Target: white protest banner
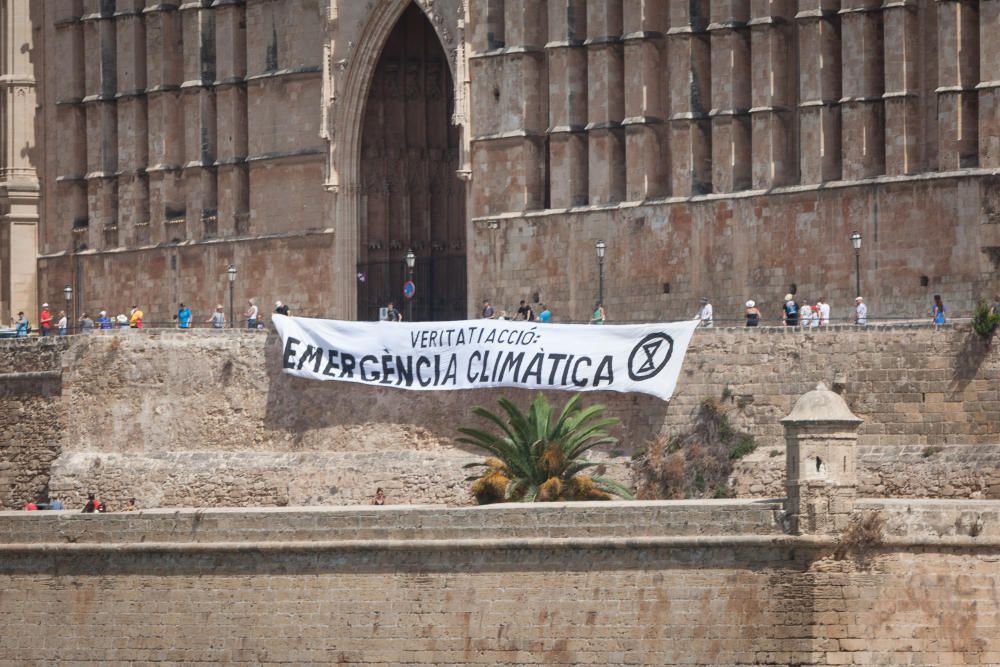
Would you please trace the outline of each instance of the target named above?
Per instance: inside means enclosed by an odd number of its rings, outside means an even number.
[[[674,390],[686,351],[698,321],[635,325],[595,325],[555,324],[497,320],[475,320],[417,323],[339,321],[272,315],[282,342],[282,367],[285,373],[315,380],[335,380],[416,390],[448,390],[499,387],[585,391],[597,390],[648,393],[668,401]]]

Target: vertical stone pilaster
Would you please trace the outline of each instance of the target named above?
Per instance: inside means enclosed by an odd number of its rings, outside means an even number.
[[[884,40],[881,3],[876,0],[845,0],[840,11],[842,39],[842,79],[843,161],[843,177],[850,180],[873,177],[885,173],[884,88]]]
[[[979,81],[979,2],[972,0],[937,0],[938,14],[938,100],[939,140],[938,161],[940,170],[950,170],[977,166],[978,162],[978,94],[975,88]],[[996,39],[997,35],[991,35],[989,39]]]
[[[914,2],[886,4],[884,11],[885,57],[885,90],[886,140],[886,173],[892,175],[907,174],[922,170],[919,148],[923,130],[920,115],[920,96],[918,51],[920,42],[918,8]]]
[[[672,191],[674,195],[704,194],[712,191],[712,149],[711,122],[709,117],[711,89],[711,54],[707,29],[710,14],[708,0],[691,0],[691,2],[670,2],[670,28],[667,35],[670,91],[670,136]]]
[[[623,6],[621,0],[589,0],[588,7],[586,48],[588,79],[588,144],[589,204],[604,204],[625,200],[626,147],[622,122],[625,116],[623,32]]]
[[[796,34],[791,20],[794,14],[790,0],[752,0],[750,21],[752,60],[752,106],[750,110],[752,122],[752,179],[754,189],[766,189],[798,182],[796,135],[797,95],[796,77],[791,66],[796,55],[795,42]]]
[[[217,145],[217,120],[214,84],[216,71],[215,40],[215,10],[193,3],[180,6],[183,41],[183,82],[181,86],[181,97],[184,114],[184,148],[183,178],[185,193],[185,238],[201,238],[214,235],[217,221],[218,197],[215,161]]]
[[[800,397],[789,415],[781,420],[785,430],[786,444],[786,485],[787,493],[785,509],[790,531],[797,534],[836,534],[848,527],[855,501],[857,482],[856,464],[857,430],[862,421],[850,411],[844,399],[820,383],[816,388]]]
[[[492,42],[483,34],[473,43],[493,48],[472,53],[469,58],[472,88],[472,116],[475,128],[471,143],[473,174],[471,215],[476,216],[543,208],[546,204],[547,187],[545,132],[548,125],[548,80],[544,45],[547,32],[545,5],[537,2],[507,0],[498,4],[492,0],[476,0],[471,6],[474,19],[493,15],[500,5],[512,4],[504,10],[503,43],[495,39],[499,28],[494,20],[491,24]],[[514,23],[508,36],[507,19]],[[511,43],[511,37],[521,40],[519,44]]]
[[[143,2],[139,0],[119,1],[115,17],[117,44],[117,121],[119,130],[118,155],[118,219],[115,234],[118,244],[130,246],[147,244],[149,240],[149,201],[148,178],[145,170],[148,163],[148,125],[146,89],[146,60],[145,27],[142,17]],[[111,241],[110,232],[105,240]]]
[[[246,47],[245,4],[227,4],[216,7],[216,60],[217,64],[215,90],[218,131],[217,171],[218,185],[218,206],[216,234],[223,237],[242,233],[249,216],[249,186],[247,162],[248,148],[248,117],[246,85]]]
[[[151,243],[162,242],[181,237],[185,210],[184,190],[181,173],[185,149],[183,109],[181,104],[180,85],[183,80],[183,46],[177,0],[148,6],[144,11],[146,30],[147,95],[148,125],[148,174],[150,198],[150,220],[148,233]]]
[[[714,192],[731,192],[749,188],[751,184],[751,135],[750,120],[751,96],[750,89],[751,67],[749,19],[750,15],[750,0],[714,0],[711,4],[711,22],[707,29],[710,35],[712,83],[712,108],[710,112],[712,127],[712,183]]]
[[[1000,24],[1000,0],[983,0],[979,5],[980,55],[978,93],[978,116],[979,166],[986,168],[1000,168],[1000,39],[997,39],[996,29]]]
[[[623,23],[624,61],[624,93],[625,101],[624,118],[626,153],[626,198],[631,201],[638,201],[667,194],[669,190],[668,179],[669,158],[665,123],[667,116],[666,89],[663,73],[665,68],[667,17],[666,5],[658,0],[626,0],[624,4]]]
[[[117,245],[118,200],[117,191],[118,147],[116,96],[117,86],[117,69],[116,28],[112,7],[105,3],[87,3],[84,8],[90,12],[82,16],[86,67],[84,104],[86,113],[88,159],[86,176],[89,219],[86,244],[91,249],[106,248],[105,240],[110,236],[111,245]]]
[[[41,13],[42,8],[26,0],[9,0],[0,5],[3,33],[0,37],[2,76],[0,80],[0,113],[3,119],[0,164],[0,311],[4,318],[21,310],[36,312],[39,199],[40,185],[35,165],[46,161],[38,149],[36,137],[41,135],[42,114],[38,111],[35,75],[38,51],[45,45],[45,37],[40,30],[37,38],[33,30],[32,13]]]
[[[799,86],[799,154],[800,182],[809,184],[841,179],[841,109],[842,85],[840,17],[837,12],[840,0],[810,0],[799,4],[799,12],[795,15],[798,31]]]
[[[588,204],[589,199],[588,188],[588,142],[586,133],[588,84],[587,69],[587,54],[584,45],[587,32],[586,0],[552,0],[548,5],[548,42],[545,47],[548,61],[549,83],[549,121],[548,130],[550,173],[550,207],[561,208]]]

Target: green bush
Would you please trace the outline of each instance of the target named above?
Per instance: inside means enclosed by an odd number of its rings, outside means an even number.
[[[1000,324],[1000,312],[993,311],[990,306],[985,301],[981,301],[977,305],[974,311],[972,320],[973,328],[979,335],[985,338],[991,338]]]

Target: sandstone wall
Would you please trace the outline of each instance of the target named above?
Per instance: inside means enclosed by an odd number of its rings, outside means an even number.
[[[471,404],[493,406],[501,391],[415,393],[331,382],[314,383],[281,374],[278,338],[265,333],[161,330],[76,337],[69,340],[0,342],[5,373],[32,369],[61,371],[44,403],[19,411],[5,403],[4,433],[28,430],[27,423],[45,424],[46,435],[33,436],[32,446],[59,455],[49,470],[43,455],[25,459],[6,446],[3,457],[21,479],[34,479],[36,484],[5,491],[4,504],[17,506],[46,489],[41,471],[51,472],[50,491],[76,504],[91,487],[116,507],[135,495],[142,506],[362,503],[381,485],[394,501],[467,503],[462,465],[479,455],[455,445],[456,427],[468,423]],[[897,496],[996,497],[1000,486],[995,446],[1000,440],[1000,354],[962,326],[939,328],[838,328],[813,333],[766,329],[700,330],[693,339],[675,397],[669,404],[640,394],[592,394],[586,400],[607,403],[612,414],[623,418],[620,446],[595,454],[611,462],[610,473],[627,480],[629,457],[658,436],[669,437],[690,427],[692,416],[706,397],[722,398],[733,424],[757,437],[758,450],[738,466],[733,487],[742,495],[775,497],[783,495],[784,441],[779,419],[789,413],[795,400],[821,380],[838,390],[864,422],[860,429],[861,492]],[[501,392],[526,405],[532,393],[513,390]],[[10,392],[22,376],[3,375],[1,384]]]
[[[889,518],[889,538],[866,554],[836,558],[834,541],[781,535],[765,502],[669,502],[506,508],[400,508],[226,511],[163,511],[124,515],[83,515],[68,512],[0,513],[0,624],[0,665],[103,663],[365,664],[728,665],[955,665],[1000,663],[997,503],[872,504]],[[984,528],[977,536],[936,530],[966,512],[983,516]]]

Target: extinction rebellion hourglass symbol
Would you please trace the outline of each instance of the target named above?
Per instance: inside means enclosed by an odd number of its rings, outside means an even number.
[[[649,379],[659,374],[670,360],[673,350],[673,340],[670,336],[663,333],[654,333],[643,338],[633,349],[629,356],[628,365],[629,377],[634,381],[641,381]]]

